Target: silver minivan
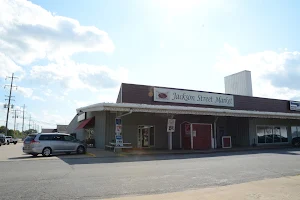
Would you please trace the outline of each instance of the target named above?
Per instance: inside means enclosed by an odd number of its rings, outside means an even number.
[[[29,134],[24,140],[23,152],[27,154],[32,154],[30,155],[37,156],[38,154],[42,154],[44,156],[50,156],[51,154],[58,153],[64,153],[69,154],[73,152],[75,152],[79,154],[83,154],[87,151],[86,150],[87,147],[85,143],[78,140],[72,136],[68,134],[58,133],[41,133],[37,134]]]

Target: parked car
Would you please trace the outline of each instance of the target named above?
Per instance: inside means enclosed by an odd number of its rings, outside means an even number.
[[[38,134],[31,134],[26,137],[24,141],[23,152],[27,154],[32,154],[30,155],[37,156],[38,154],[42,154],[44,156],[49,156],[55,153],[64,153],[69,154],[73,152],[80,154],[84,154],[86,151],[87,147],[86,143],[80,141],[68,134],[54,133],[40,133]]]
[[[0,134],[0,146],[5,144],[5,135],[4,134]]]
[[[300,137],[296,137],[292,139],[292,145],[295,147],[300,147]]]
[[[5,136],[5,143],[3,143],[9,145],[10,143],[17,144],[17,139],[12,138],[12,136]]]

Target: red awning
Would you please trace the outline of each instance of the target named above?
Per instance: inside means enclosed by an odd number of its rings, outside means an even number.
[[[95,122],[95,117],[93,117],[88,119],[87,119],[81,122],[77,128],[75,129],[81,129],[86,127],[87,126],[94,126]]]

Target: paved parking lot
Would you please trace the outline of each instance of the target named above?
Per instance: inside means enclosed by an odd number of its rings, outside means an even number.
[[[2,145],[0,148],[0,161],[12,161],[27,160],[31,160],[50,159],[69,158],[86,158],[92,156],[91,154],[79,155],[75,154],[67,155],[64,154],[56,155],[49,157],[42,157],[42,155],[37,156],[39,157],[34,157],[30,155],[26,154],[24,154],[22,150],[23,144],[22,142],[15,144],[6,145]]]
[[[287,176],[294,177],[300,174],[300,149],[287,149],[235,152],[226,152],[211,154],[161,155],[125,156],[100,158],[63,159],[68,156],[51,157],[52,160],[41,158],[34,158],[30,161],[18,158],[16,162],[5,161],[0,163],[1,174],[0,179],[0,200],[23,199],[33,200],[37,199],[54,200],[61,199],[65,200],[82,199],[90,200],[129,196],[127,199],[134,199],[132,196],[148,195],[144,198],[140,196],[135,199],[147,199],[149,194],[159,194],[149,199],[176,199],[180,195],[184,195],[184,199],[204,199],[200,194],[211,194],[210,199],[277,199],[298,199],[300,190],[299,179],[284,178],[274,182],[263,181],[272,178],[278,178]],[[20,149],[22,145],[0,147],[0,155],[11,148]],[[272,191],[282,194],[276,198],[264,195],[276,194]],[[252,196],[242,197],[237,195],[247,193]],[[231,196],[233,190],[236,198]],[[233,184],[238,186],[225,187]],[[19,150],[19,155],[25,156]],[[246,185],[242,184],[248,182],[252,183]],[[218,192],[217,198],[213,196]],[[261,180],[264,182],[252,182]],[[225,198],[226,193],[230,197]],[[282,197],[287,194],[291,196]],[[175,194],[172,192],[181,192]]]

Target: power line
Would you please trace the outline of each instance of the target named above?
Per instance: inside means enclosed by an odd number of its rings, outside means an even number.
[[[25,107],[25,103],[23,106],[23,110],[22,123],[22,133],[24,133],[24,117]]]
[[[11,79],[11,81],[10,85],[5,85],[4,88],[9,87],[10,89],[10,90],[8,98],[7,114],[6,120],[6,124],[5,135],[7,135],[7,131],[8,123],[9,115],[10,105],[11,99],[13,96],[11,95],[12,91],[12,87],[13,88],[15,87],[17,90],[17,86],[14,86],[13,85],[13,80],[18,77],[13,76],[15,75],[14,74],[13,72],[11,77],[6,77],[6,79]],[[7,100],[6,98],[5,100]]]

